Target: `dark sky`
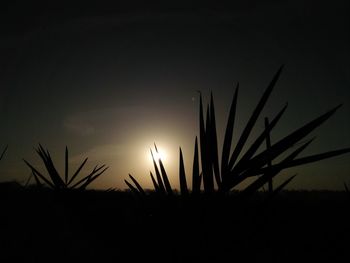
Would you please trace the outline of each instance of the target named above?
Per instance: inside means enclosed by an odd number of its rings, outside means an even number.
[[[23,182],[30,172],[21,159],[25,158],[40,167],[40,161],[33,148],[40,142],[50,149],[55,160],[62,164],[65,144],[70,147],[72,167],[88,155],[90,167],[98,163],[106,163],[111,169],[93,186],[103,188],[124,188],[123,180],[130,172],[146,186],[152,185],[147,175],[152,166],[149,157],[149,149],[155,141],[167,155],[165,163],[169,170],[172,183],[177,186],[178,146],[183,147],[187,171],[191,173],[194,136],[198,134],[198,90],[202,91],[206,101],[212,90],[216,101],[218,133],[222,135],[235,83],[240,82],[237,128],[234,133],[238,135],[263,91],[280,65],[285,64],[285,68],[264,112],[264,116],[273,116],[288,100],[289,106],[283,119],[272,135],[272,141],[278,139],[339,103],[344,103],[343,107],[326,123],[312,134],[318,138],[306,153],[316,153],[350,146],[350,42],[349,1],[243,1],[211,2],[171,1],[148,4],[136,1],[114,2],[113,6],[100,1],[85,6],[64,1],[52,1],[48,4],[11,1],[1,7],[0,78],[1,91],[0,104],[0,145],[9,144],[9,152],[0,164],[1,181],[16,179]],[[342,189],[344,181],[350,181],[350,156],[348,155],[284,172],[287,176],[297,171],[299,175],[289,187],[296,189]],[[263,128],[263,119],[259,119],[257,130]]]

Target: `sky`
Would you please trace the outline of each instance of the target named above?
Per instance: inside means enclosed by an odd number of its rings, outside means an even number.
[[[273,116],[288,102],[287,112],[271,135],[272,143],[336,105],[343,103],[342,108],[310,136],[318,136],[305,154],[350,147],[350,30],[349,1],[221,1],[213,3],[209,1],[176,1],[149,3],[134,1],[115,1],[112,7],[101,1],[83,6],[65,1],[53,1],[49,3],[12,1],[4,4],[1,12],[0,71],[0,146],[9,145],[8,153],[0,163],[0,181],[17,180],[23,184],[31,172],[22,161],[23,157],[44,172],[43,167],[35,151],[38,143],[49,149],[59,169],[63,172],[64,150],[67,144],[70,155],[70,166],[73,170],[85,157],[89,157],[87,168],[91,169],[97,164],[105,164],[110,167],[104,175],[92,184],[92,188],[127,188],[123,181],[130,173],[146,187],[152,187],[148,172],[153,169],[149,151],[154,142],[166,155],[164,161],[172,184],[178,187],[179,146],[183,149],[187,174],[191,175],[195,135],[199,134],[199,102],[198,91],[202,92],[204,100],[208,101],[211,91],[214,96],[220,145],[236,82],[240,83],[235,134],[236,139],[275,72],[283,63],[285,67],[251,138],[264,127],[263,116]],[[350,154],[285,171],[276,180],[282,180],[295,173],[299,174],[288,187],[292,189],[343,189],[343,182],[350,182]]]

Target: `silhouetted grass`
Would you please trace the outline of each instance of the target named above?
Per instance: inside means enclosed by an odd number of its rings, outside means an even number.
[[[250,196],[268,182],[270,195],[273,193],[272,179],[285,169],[318,161],[350,152],[350,148],[343,149],[297,158],[309,145],[314,139],[309,140],[288,154],[298,143],[332,116],[341,105],[337,106],[318,117],[276,142],[272,144],[270,138],[270,134],[284,114],[288,104],[284,106],[270,122],[266,116],[265,121],[265,128],[255,139],[251,145],[246,144],[259,118],[282,71],[282,66],[275,75],[260,99],[247,123],[238,139],[237,143],[231,152],[234,129],[239,83],[234,93],[227,122],[221,156],[221,168],[219,164],[218,141],[216,127],[215,109],[213,96],[211,93],[210,102],[207,106],[206,119],[204,115],[202,97],[200,93],[199,112],[199,132],[201,167],[201,173],[199,174],[198,146],[196,137],[193,170],[193,193],[199,193],[202,180],[204,192],[208,194],[216,192],[227,193],[250,177],[256,179],[241,192],[242,197]],[[173,193],[161,159],[158,161],[162,177],[160,175],[158,166],[152,154],[157,179],[156,181],[151,173],[151,178],[157,192],[170,195]],[[188,191],[182,153],[180,148],[179,174],[180,188],[182,194],[187,195]],[[277,193],[296,176],[294,175],[275,188]],[[126,183],[132,190],[142,192],[138,183],[133,179],[134,183],[138,185],[137,189],[131,187],[130,183]],[[258,154],[258,150],[266,140],[266,149]],[[286,154],[288,155],[281,161],[271,162]],[[242,152],[244,148],[247,148],[246,152]]]
[[[7,147],[6,145],[0,156],[0,162],[2,160],[8,148],[8,144]]]
[[[55,166],[48,150],[45,150],[40,144],[36,151],[40,157],[44,164],[48,173],[49,177],[48,179],[41,173],[32,165],[27,161],[23,159],[24,161],[31,170],[32,174],[33,175],[38,186],[44,184],[51,188],[56,190],[65,189],[85,189],[88,185],[94,181],[109,168],[104,165],[98,166],[97,164],[92,171],[86,176],[79,180],[75,180],[78,176],[88,159],[87,157],[78,168],[73,175],[69,179],[68,168],[68,149],[66,146],[65,153],[65,172],[63,177],[59,174]]]

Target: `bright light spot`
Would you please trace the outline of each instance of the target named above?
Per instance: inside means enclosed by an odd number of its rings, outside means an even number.
[[[160,160],[165,161],[167,157],[166,153],[161,149],[158,149],[158,153],[157,151],[153,151],[153,153],[155,160]]]

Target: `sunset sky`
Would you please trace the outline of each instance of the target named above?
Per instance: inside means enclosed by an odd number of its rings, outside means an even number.
[[[155,143],[166,155],[164,162],[173,185],[178,186],[178,148],[182,146],[186,164],[186,173],[191,173],[195,137],[198,133],[199,98],[197,90],[201,91],[206,102],[213,91],[217,116],[217,128],[221,144],[235,84],[240,83],[235,140],[240,133],[258,100],[274,74],[281,65],[285,63],[285,68],[257,125],[257,132],[264,128],[263,116],[273,116],[288,102],[287,112],[271,135],[273,142],[340,103],[345,104],[333,117],[311,135],[318,137],[305,153],[316,153],[350,146],[350,34],[349,1],[248,1],[241,0],[229,6],[224,2],[215,6],[206,1],[192,7],[189,1],[171,1],[166,4],[148,5],[135,1],[120,2],[116,8],[100,5],[78,6],[62,0],[44,5],[11,1],[1,10],[0,23],[1,34],[0,49],[0,146],[9,145],[8,153],[0,163],[0,181],[17,180],[24,183],[30,172],[23,162],[24,158],[44,170],[34,149],[39,142],[49,149],[56,163],[63,164],[65,146],[69,146],[72,169],[87,156],[89,169],[98,164],[106,164],[111,168],[92,185],[97,188],[126,188],[123,181],[131,172],[146,188],[152,186],[148,171],[153,170],[149,150]],[[343,182],[350,182],[350,154],[282,172],[286,175],[299,174],[290,185],[289,189],[343,189]]]

